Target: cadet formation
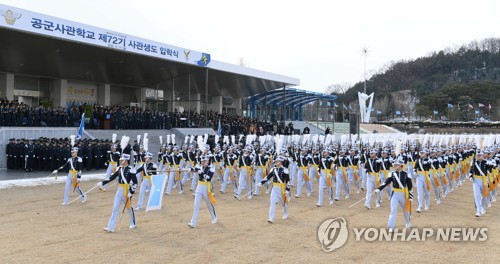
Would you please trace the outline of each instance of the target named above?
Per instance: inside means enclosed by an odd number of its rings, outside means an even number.
[[[112,182],[117,181],[119,186],[116,193],[111,217],[105,231],[114,232],[120,206],[124,204],[130,216],[130,228],[136,228],[135,211],[144,210],[146,201],[145,196],[150,191],[152,178],[158,173],[167,173],[167,178],[164,196],[193,194],[194,198],[194,211],[188,226],[192,228],[197,227],[198,213],[204,199],[214,225],[217,221],[215,196],[231,195],[240,203],[248,203],[255,196],[269,195],[269,208],[268,223],[276,223],[276,206],[282,210],[282,218],[287,219],[290,200],[301,204],[304,196],[317,196],[317,202],[311,206],[328,207],[343,199],[348,199],[352,193],[364,193],[364,209],[369,210],[381,207],[387,200],[390,211],[388,226],[391,232],[395,226],[398,207],[403,211],[406,229],[411,227],[411,212],[424,214],[430,210],[439,210],[439,206],[450,195],[467,181],[471,182],[474,195],[475,217],[482,217],[497,199],[500,157],[496,136],[449,136],[437,135],[413,136],[409,135],[390,138],[376,138],[349,140],[344,136],[325,135],[259,136],[214,136],[212,147],[208,143],[208,135],[187,137],[178,145],[173,138],[165,142],[160,138],[161,146],[148,146],[146,134],[142,143],[139,138],[133,145],[129,144],[130,138],[123,136],[119,143],[114,135],[110,141],[82,141],[76,144],[71,140],[40,139],[36,140],[11,140],[7,149],[9,169],[46,169],[42,158],[44,150],[37,154],[37,148],[60,146],[65,152],[51,164],[56,169],[52,172],[68,171],[63,203],[68,205],[68,194],[72,188],[84,203],[87,198],[78,185],[87,161],[91,168],[97,164],[100,168],[106,168],[105,180],[95,186],[103,190]],[[98,161],[85,156],[84,148],[91,148],[102,154]],[[139,191],[139,198],[135,208],[130,198]],[[153,155],[152,147],[157,149]]]

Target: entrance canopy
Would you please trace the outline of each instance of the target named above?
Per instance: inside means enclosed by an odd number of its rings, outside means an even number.
[[[211,60],[210,54],[177,47],[131,36],[71,21],[61,19],[9,6],[0,5],[1,16],[0,21],[0,72],[19,74],[58,79],[65,79],[114,85],[124,87],[123,92],[127,92],[126,87],[148,88],[180,91],[189,87],[191,92],[211,96],[230,96],[234,98],[241,98],[271,91],[275,89],[300,84],[298,79]]]
[[[325,105],[330,106],[335,105],[331,103],[337,99],[337,95],[331,95],[315,92],[286,87],[284,88],[276,89],[271,91],[258,94],[251,96],[246,99],[246,105],[251,117],[257,117],[261,115],[257,113],[258,109],[266,116],[268,115],[267,111],[275,113],[280,108],[286,120],[288,115],[293,120],[302,120],[302,107],[307,104],[314,102],[321,102],[326,101]]]

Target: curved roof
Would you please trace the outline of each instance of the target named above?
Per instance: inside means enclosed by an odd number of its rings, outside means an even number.
[[[291,106],[295,107],[296,106],[301,107],[306,104],[319,100],[333,101],[337,99],[337,95],[330,95],[317,92],[308,91],[294,88],[281,88],[270,91],[266,93],[261,93],[251,96],[246,99],[247,104],[256,104],[254,105],[264,104],[280,106],[286,105],[287,107]]]

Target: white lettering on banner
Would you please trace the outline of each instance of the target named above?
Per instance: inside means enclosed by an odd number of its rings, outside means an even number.
[[[19,30],[68,40],[81,42],[93,45],[126,51],[139,54],[151,56],[163,59],[192,64],[205,67],[210,63],[210,54],[205,53],[182,48],[136,37],[120,33],[112,32],[108,30],[92,26],[75,22],[54,17],[0,4],[0,21],[0,27]]]

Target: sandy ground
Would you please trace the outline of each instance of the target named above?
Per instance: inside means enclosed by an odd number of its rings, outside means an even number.
[[[206,207],[202,204],[197,228],[191,229],[187,226],[193,211],[193,198],[190,193],[165,197],[162,211],[137,212],[137,229],[128,229],[128,214],[119,220],[116,233],[107,233],[102,230],[110,217],[116,186],[106,192],[94,191],[89,194],[88,202],[84,204],[78,201],[68,206],[61,206],[64,185],[60,184],[34,187],[20,187],[0,190],[0,230],[1,234],[0,263],[178,263],[182,262],[243,263],[325,262],[346,263],[358,262],[369,263],[390,263],[423,260],[427,263],[464,263],[469,262],[494,263],[500,259],[498,248],[500,244],[500,224],[499,203],[494,204],[483,217],[476,218],[470,181],[452,193],[439,206],[433,203],[431,210],[420,214],[412,213],[413,226],[420,228],[429,227],[489,227],[486,242],[462,242],[424,241],[419,242],[355,241],[353,227],[386,227],[389,213],[388,200],[383,201],[382,208],[364,209],[362,202],[353,208],[347,208],[364,195],[354,193],[348,201],[344,199],[330,206],[325,195],[326,205],[317,209],[317,185],[315,181],[315,191],[311,197],[291,200],[288,220],[281,220],[281,210],[277,210],[277,220],[275,224],[266,223],[270,199],[267,195],[235,201],[230,185],[227,194],[216,194],[218,223],[213,225]],[[350,237],[344,246],[329,253],[323,251],[317,237],[317,229],[323,220],[341,216],[347,219]],[[82,182],[82,190],[89,190],[96,182]],[[398,213],[397,227],[404,228],[402,214]],[[134,198],[134,206],[137,200],[137,194]]]

